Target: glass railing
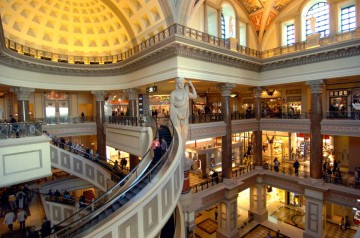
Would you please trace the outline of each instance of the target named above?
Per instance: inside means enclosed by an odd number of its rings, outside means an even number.
[[[20,122],[16,123],[0,123],[0,139],[17,138],[25,137],[38,136],[42,135],[43,131],[42,130],[42,122]]]

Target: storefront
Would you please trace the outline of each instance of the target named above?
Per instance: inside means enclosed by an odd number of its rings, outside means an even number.
[[[262,148],[262,153],[264,162],[271,163],[275,158],[276,156],[280,162],[281,163],[283,159],[288,159],[289,155],[289,133],[287,132],[265,131],[263,131],[262,138],[263,143]]]
[[[150,111],[151,115],[156,115],[153,113],[157,112],[157,116],[159,117],[163,116],[167,116],[169,115],[170,105],[170,96],[168,95],[153,95],[151,96],[150,97]]]

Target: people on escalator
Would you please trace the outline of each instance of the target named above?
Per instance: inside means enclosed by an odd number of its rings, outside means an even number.
[[[41,228],[41,235],[42,237],[46,237],[46,236],[50,235],[51,231],[51,222],[48,220],[47,219],[45,216],[43,219],[43,222]]]
[[[161,142],[161,155],[164,155],[168,148],[167,142],[166,141],[164,137],[162,137]]]

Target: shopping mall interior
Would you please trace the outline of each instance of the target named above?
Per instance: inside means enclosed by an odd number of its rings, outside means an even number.
[[[32,237],[33,233],[48,236],[43,228],[44,217],[51,221],[51,237],[195,237],[199,238],[248,237],[360,237],[360,160],[360,0],[195,0],[128,0],[58,0],[36,1],[1,0],[0,9],[0,237]],[[188,108],[185,112],[186,123],[173,126],[170,116],[174,101],[173,92],[179,89],[179,79],[184,79]],[[23,209],[27,214],[24,229],[20,229],[20,213]],[[16,221],[7,218],[12,213]],[[185,127],[186,137],[180,129]]]

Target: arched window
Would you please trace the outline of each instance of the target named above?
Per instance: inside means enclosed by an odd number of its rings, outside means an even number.
[[[307,11],[306,16],[306,36],[316,33],[320,33],[320,37],[325,37],[329,35],[329,7],[327,2],[319,2],[315,4]]]

